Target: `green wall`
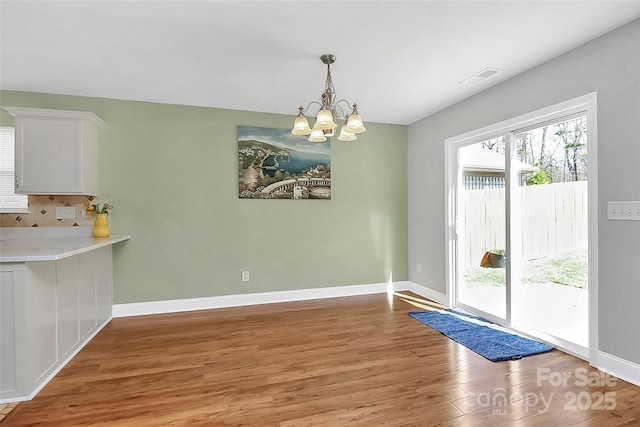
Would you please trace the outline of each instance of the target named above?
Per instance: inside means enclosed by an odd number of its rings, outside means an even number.
[[[366,123],[367,131],[354,142],[332,141],[332,200],[240,200],[237,195],[237,125],[290,128],[295,115],[281,115],[196,107],[22,92],[1,91],[1,105],[88,111],[96,114],[107,123],[100,131],[99,154],[100,194],[113,200],[114,208],[111,217],[113,234],[131,234],[131,240],[114,246],[114,303],[126,303],[386,282],[392,272],[394,281],[407,280],[407,135],[405,126]],[[242,270],[251,270],[251,282],[243,283],[240,279]],[[11,124],[11,117],[3,111],[2,124]]]

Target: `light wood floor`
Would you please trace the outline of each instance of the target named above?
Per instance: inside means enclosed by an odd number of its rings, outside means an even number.
[[[585,362],[556,350],[516,361],[493,363],[408,316],[408,311],[421,311],[395,296],[391,305],[383,294],[164,315],[114,319],[31,401],[20,404],[7,418],[2,426],[44,425],[49,426],[97,425],[120,426],[202,425],[221,426],[432,426],[479,426],[510,425],[543,426],[611,426],[640,424],[640,388],[617,379],[614,386],[598,380],[594,386],[581,386],[577,379],[583,371],[598,376]],[[566,386],[555,386],[538,375],[539,368],[553,377],[571,375]],[[512,399],[505,407],[491,404],[502,395]]]

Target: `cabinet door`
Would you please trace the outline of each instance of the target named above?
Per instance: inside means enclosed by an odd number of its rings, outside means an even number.
[[[78,280],[78,255],[56,261],[57,312],[58,316],[57,327],[58,341],[58,356],[59,360],[64,360],[80,340],[79,333],[79,303]]]
[[[17,346],[15,332],[15,317],[20,309],[20,307],[16,307],[14,301],[14,276],[13,271],[0,271],[0,379],[0,397],[4,397],[5,394],[10,395],[17,393],[18,382],[17,377],[16,354]]]
[[[25,285],[24,280],[24,265],[2,264],[0,268],[0,399],[7,399],[19,397],[27,394],[26,383],[27,367],[25,354],[26,344],[25,317],[22,303]]]
[[[100,325],[112,318],[112,246],[106,246],[93,251],[97,253],[96,274],[97,300],[98,320],[98,324]]]
[[[21,118],[16,120],[16,193],[31,194],[56,194],[83,193],[82,172],[83,150],[82,146],[84,127],[81,121],[73,120],[38,118]]]
[[[88,251],[78,255],[79,259],[78,265],[79,267],[78,289],[79,295],[79,317],[80,339],[84,340],[86,336],[93,332],[97,321],[97,305],[96,282],[96,262],[97,256],[96,251]]]
[[[98,195],[97,173],[98,139],[98,130],[104,123],[98,116],[89,112],[39,109],[16,107],[1,107],[15,117],[15,156],[16,194],[65,194]]]
[[[58,362],[58,351],[56,331],[58,319],[56,312],[56,284],[55,280],[56,274],[56,261],[40,261],[38,262],[28,263],[29,275],[25,283],[28,293],[25,303],[21,310],[27,310],[28,338],[27,354],[21,356],[30,361],[29,366],[30,373],[29,392],[38,386],[55,368]]]

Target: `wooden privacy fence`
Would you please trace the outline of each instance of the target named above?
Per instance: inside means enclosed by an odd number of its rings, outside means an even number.
[[[521,213],[521,230],[523,259],[528,260],[561,253],[588,250],[588,189],[586,181],[573,182],[521,187],[521,209],[515,208],[514,213]],[[460,242],[466,268],[480,266],[480,261],[486,251],[494,249],[505,249],[506,243],[505,232],[506,228],[505,213],[505,189],[461,190],[461,204],[462,214],[459,219],[461,227]]]

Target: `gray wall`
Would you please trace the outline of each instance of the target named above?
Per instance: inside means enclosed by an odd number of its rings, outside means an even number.
[[[640,20],[636,20],[509,80],[411,125],[408,131],[408,150],[409,280],[440,292],[445,293],[445,278],[444,139],[595,91],[598,95],[598,116],[599,266],[599,330],[600,350],[635,363],[640,363],[640,221],[607,221],[606,210],[607,201],[640,200]],[[417,274],[415,266],[418,262],[422,264],[422,272]]]

